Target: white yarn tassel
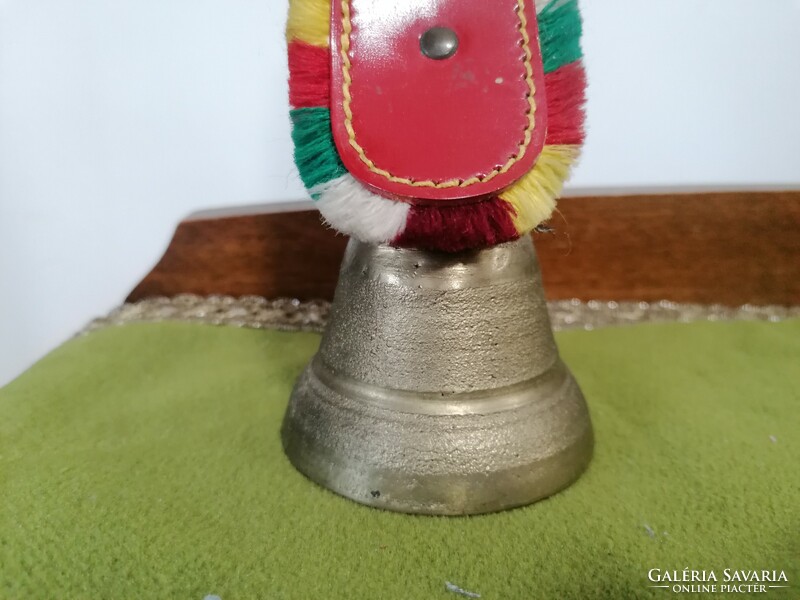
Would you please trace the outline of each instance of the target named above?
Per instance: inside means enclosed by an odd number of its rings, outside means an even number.
[[[365,242],[378,243],[386,243],[394,240],[402,233],[406,225],[410,208],[409,204],[388,199],[373,193],[348,174],[339,178],[316,186],[309,191],[316,200],[316,206],[327,223],[335,229]]]

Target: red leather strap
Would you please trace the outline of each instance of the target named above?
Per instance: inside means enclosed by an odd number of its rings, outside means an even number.
[[[393,3],[373,0],[332,0],[332,70],[331,111],[334,139],[345,166],[360,181],[382,195],[409,201],[434,201],[479,199],[508,187],[533,167],[542,149],[547,127],[545,88],[534,0],[399,0]],[[420,51],[420,37],[432,27],[445,26],[456,32],[460,43],[456,54],[444,60],[431,60]]]

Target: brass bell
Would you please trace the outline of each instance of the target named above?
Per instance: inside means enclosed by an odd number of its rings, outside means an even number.
[[[282,437],[286,454],[298,470],[324,487],[363,504],[401,512],[447,515],[487,513],[529,504],[569,486],[586,469],[593,451],[593,434],[588,410],[580,389],[559,356],[547,312],[539,265],[531,238],[524,238],[484,250],[447,254],[350,241],[343,262],[329,322],[317,354],[296,383],[283,424]]]

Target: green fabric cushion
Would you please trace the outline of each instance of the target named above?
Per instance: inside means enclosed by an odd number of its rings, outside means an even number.
[[[493,515],[465,518],[413,517],[360,506],[321,489],[294,471],[282,454],[278,430],[293,381],[319,344],[317,335],[169,323],[108,328],[66,343],[0,392],[0,598],[175,599],[308,598],[459,598],[444,586],[447,581],[490,599],[667,597],[671,591],[649,589],[648,569],[776,569],[785,571],[792,589],[775,591],[769,597],[795,597],[800,586],[800,411],[800,321],[782,323],[676,324],[561,333],[558,340],[589,401],[597,434],[596,456],[586,476],[568,490],[533,506]]]

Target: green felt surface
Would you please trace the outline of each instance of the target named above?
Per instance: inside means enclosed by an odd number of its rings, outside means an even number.
[[[178,324],[143,324],[103,330],[68,342],[0,392],[0,598],[201,599],[212,594],[227,600],[246,598],[457,599],[445,581],[482,594],[483,599],[668,597],[671,591],[647,589],[648,569],[784,569],[792,587],[760,596],[791,599],[800,596],[800,321],[781,323],[677,324],[561,333],[557,341],[589,399],[597,437],[596,456],[587,474],[569,490],[531,507],[494,515],[466,518],[417,517],[388,513],[354,504],[313,485],[292,469],[280,450],[279,425],[293,381],[318,345],[317,335]]]

